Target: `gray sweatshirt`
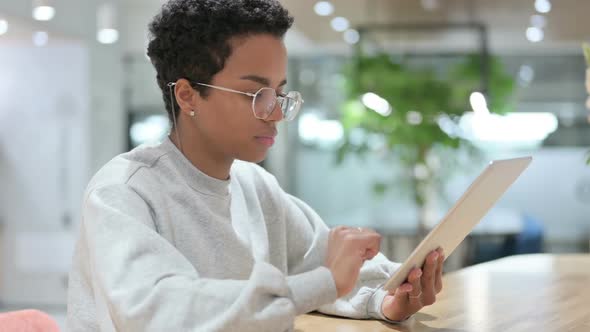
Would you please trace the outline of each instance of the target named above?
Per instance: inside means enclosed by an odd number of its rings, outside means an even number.
[[[398,266],[380,254],[363,266],[357,286],[349,296],[338,299],[332,274],[324,265],[329,229],[317,214],[302,201],[284,192],[273,176],[255,164],[235,160],[230,171],[230,179],[225,181],[212,178],[195,168],[180,152],[168,138],[161,145],[143,146],[112,159],[93,177],[84,195],[83,216],[69,280],[68,305],[68,331],[281,331],[292,330],[295,316],[316,310],[331,314],[362,319],[373,318],[384,319],[380,307],[386,292],[379,287]]]

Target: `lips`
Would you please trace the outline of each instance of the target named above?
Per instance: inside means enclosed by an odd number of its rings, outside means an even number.
[[[254,136],[255,140],[259,143],[267,147],[271,147],[274,143],[275,141],[275,137],[276,137],[278,133],[277,129],[273,126],[273,127],[266,128],[266,130],[260,130],[261,134],[259,135]]]
[[[270,136],[256,136],[255,138],[259,143],[264,145],[268,147],[270,147],[273,145],[274,145],[276,135],[272,136],[268,135]]]

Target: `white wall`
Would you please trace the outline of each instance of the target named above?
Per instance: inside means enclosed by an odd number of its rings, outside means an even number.
[[[69,224],[79,220],[82,193],[88,179],[89,111],[89,71],[88,54],[85,46],[77,42],[58,42],[43,48],[21,45],[0,46],[0,145],[0,205],[2,261],[0,268],[0,300],[4,303],[65,303],[65,277],[69,268],[73,233]],[[64,215],[69,215],[69,221],[64,220]]]
[[[50,22],[43,26],[50,34],[49,44],[41,48],[33,47],[30,38],[32,31],[39,28],[36,23],[27,21],[31,11],[18,7],[6,9],[8,3],[0,2],[1,9],[14,14],[8,21],[21,24],[20,34],[4,34],[0,48],[0,303],[8,308],[43,304],[64,306],[66,302],[66,280],[81,213],[82,194],[91,176],[108,161],[126,149],[126,120],[123,84],[124,77],[123,62],[124,37],[115,45],[101,45],[95,39],[95,1],[65,8],[59,6],[58,15],[78,17],[67,22]],[[70,217],[70,226],[64,226],[63,216],[66,211]],[[125,22],[125,12],[120,11],[120,22]]]
[[[588,240],[590,236],[590,165],[586,165],[586,155],[590,148],[562,148],[545,148],[532,153],[533,161],[530,166],[499,202],[498,205],[528,213],[537,218],[543,223],[549,240],[558,242]],[[513,157],[515,153],[499,155],[496,157]]]
[[[88,91],[91,97],[89,125],[90,144],[86,147],[90,150],[90,156],[89,175],[94,175],[101,167],[118,154],[126,151],[126,134],[127,116],[125,112],[123,82],[124,77],[121,48],[121,44],[109,45],[101,45],[94,42],[89,44],[90,84]]]

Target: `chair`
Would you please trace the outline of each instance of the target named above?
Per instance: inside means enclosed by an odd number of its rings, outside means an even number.
[[[0,331],[23,332],[59,332],[60,328],[54,319],[42,311],[32,309],[30,310],[25,310],[0,313]]]
[[[544,252],[543,244],[544,240],[544,229],[541,221],[530,215],[525,214],[523,217],[523,228],[521,232],[515,236],[502,239],[502,241],[487,241],[479,240],[475,245],[475,254],[472,264],[480,263],[508,256],[522,254],[540,253]]]

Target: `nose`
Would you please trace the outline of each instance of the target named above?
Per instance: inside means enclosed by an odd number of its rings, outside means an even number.
[[[277,99],[277,101],[273,110],[271,114],[265,120],[265,121],[270,122],[278,122],[282,121],[284,117],[283,114],[280,104],[280,103]]]

